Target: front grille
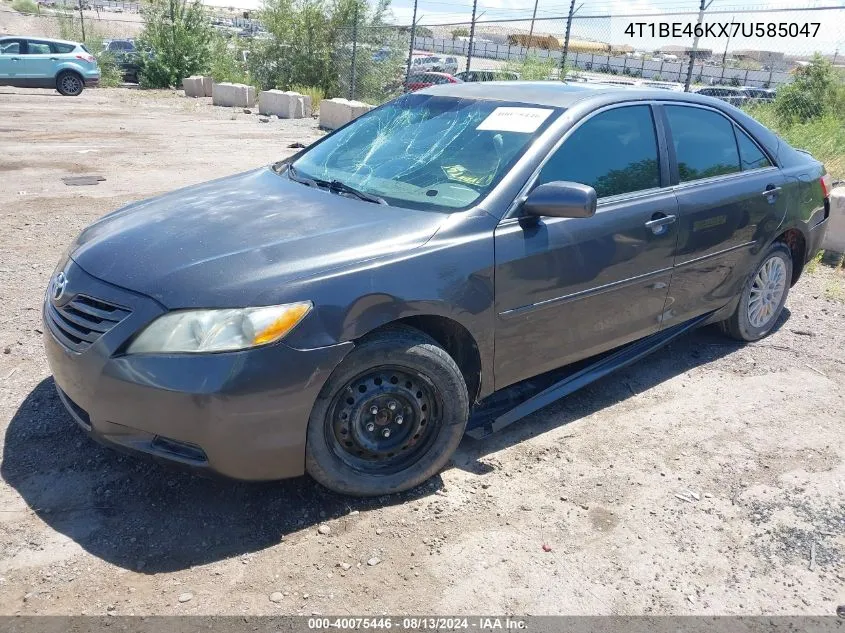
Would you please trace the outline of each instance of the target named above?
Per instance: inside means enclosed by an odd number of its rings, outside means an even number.
[[[48,299],[47,304],[47,322],[56,338],[66,346],[75,351],[84,351],[101,336],[110,330],[128,316],[132,312],[127,308],[83,295],[78,295],[69,302],[61,307],[57,307]]]

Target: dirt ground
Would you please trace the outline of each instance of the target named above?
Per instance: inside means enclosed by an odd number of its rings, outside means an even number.
[[[257,115],[219,108],[169,92],[90,90],[74,100],[48,91],[0,90],[0,376],[0,476],[0,614],[433,614],[832,614],[845,599],[845,401],[845,278],[842,271],[819,265],[793,288],[778,331],[757,344],[742,346],[706,328],[483,441],[464,440],[452,464],[430,486],[399,496],[360,502],[330,494],[308,479],[258,485],[208,480],[103,449],[85,437],[58,403],[42,350],[40,304],[52,270],[68,242],[93,219],[132,200],[265,164],[289,154],[289,144],[318,137],[315,122],[260,121]],[[67,187],[62,176],[101,175],[106,179],[95,186]]]

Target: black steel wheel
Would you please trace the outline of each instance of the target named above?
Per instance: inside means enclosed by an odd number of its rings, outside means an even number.
[[[350,467],[363,472],[382,474],[399,472],[415,461],[427,448],[436,433],[441,407],[433,383],[418,371],[407,368],[384,366],[371,369],[352,379],[335,395],[326,424],[331,427],[326,434],[336,455]]]
[[[396,327],[376,334],[363,340],[338,367],[323,388],[312,413],[308,428],[306,468],[315,479],[333,491],[360,496],[380,495],[408,489],[435,475],[446,463],[462,437],[469,411],[468,395],[463,377],[453,359],[431,338],[412,328]]]

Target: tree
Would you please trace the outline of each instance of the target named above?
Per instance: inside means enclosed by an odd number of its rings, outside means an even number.
[[[381,0],[372,6],[365,0],[265,0],[260,17],[271,37],[256,42],[249,56],[249,69],[255,83],[263,88],[279,88],[287,90],[295,86],[318,88],[328,97],[347,96],[351,88],[353,54],[355,61],[355,83],[353,93],[356,98],[384,99],[383,88],[395,75],[396,55],[404,55],[408,44],[397,47],[391,37],[396,31],[385,26],[384,18],[390,0]],[[388,55],[375,55],[383,49]]]
[[[451,36],[452,34],[453,39],[457,39],[459,37],[469,37],[469,30],[463,27],[458,27],[451,31]]]
[[[775,111],[781,122],[788,125],[794,122],[805,122],[831,112],[835,113],[845,107],[845,86],[836,73],[831,63],[816,53],[808,65],[797,68],[794,72],[795,77],[793,82],[779,90],[775,102]]]
[[[143,9],[144,27],[139,40],[139,49],[150,53],[140,55],[140,80],[145,87],[168,87],[180,85],[181,80],[189,76],[201,73],[208,68],[210,48],[213,32],[200,0],[148,0]]]

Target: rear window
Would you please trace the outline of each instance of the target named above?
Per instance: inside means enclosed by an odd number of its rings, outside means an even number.
[[[75,45],[69,44],[58,43],[54,43],[53,46],[56,53],[64,54],[73,52],[75,49]]]
[[[27,46],[27,53],[31,55],[40,54],[49,54],[52,52],[49,44],[44,42],[28,41]]]
[[[89,49],[83,44],[80,44],[80,46],[84,51],[90,55],[91,53]]]
[[[665,107],[674,144],[680,178],[681,182],[685,182],[737,172],[741,170],[733,124],[723,116],[713,111],[700,108],[673,105]]]

